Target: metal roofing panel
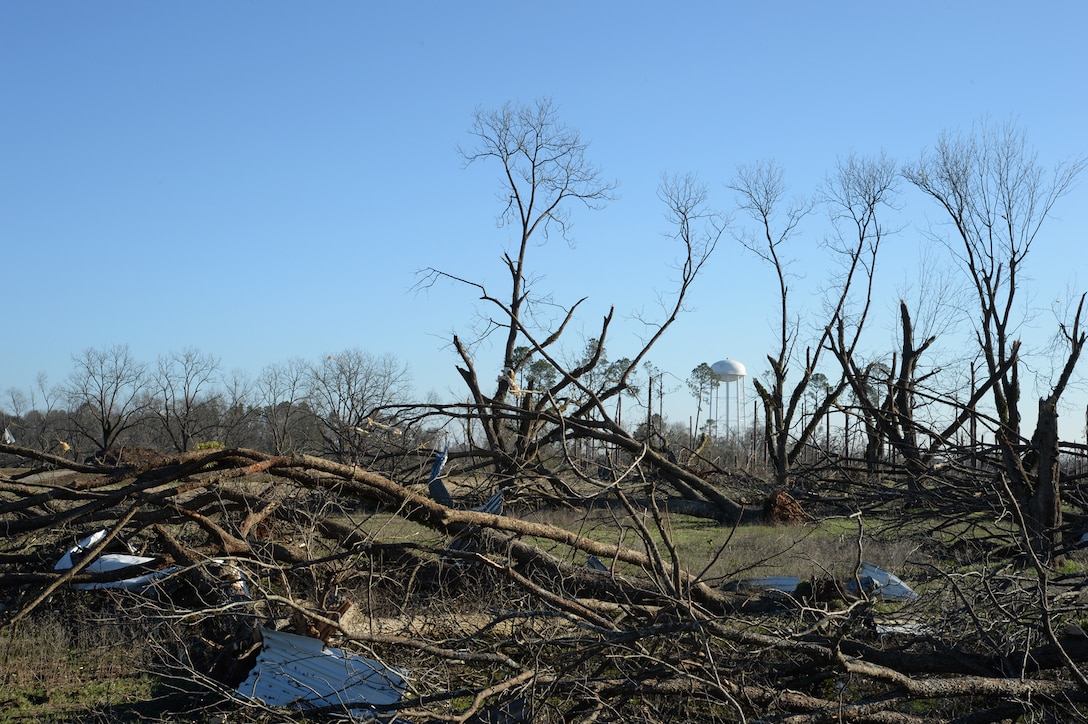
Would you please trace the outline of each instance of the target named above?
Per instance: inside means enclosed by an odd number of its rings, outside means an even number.
[[[499,490],[486,502],[482,505],[474,508],[471,510],[497,515],[503,515],[503,491]]]
[[[895,575],[870,563],[862,562],[860,574],[864,585],[866,577],[872,581],[874,594],[888,600],[901,601],[917,599],[919,595]]]
[[[262,629],[263,645],[254,667],[237,690],[244,696],[259,699],[270,705],[316,707],[367,704],[385,706],[399,702],[408,684],[399,672],[379,662],[333,648],[326,648],[320,640],[288,633]]]
[[[72,588],[82,590],[91,590],[113,588],[121,588],[138,592],[142,591],[159,579],[168,576],[177,571],[178,567],[170,567],[157,571],[149,572],[121,580],[90,583],[80,583],[72,584]],[[88,573],[104,573],[156,562],[156,558],[124,554],[109,553],[101,555],[82,569]],[[64,554],[55,565],[55,571],[70,570],[83,555],[101,541],[107,534],[106,530],[102,529],[83,539]]]

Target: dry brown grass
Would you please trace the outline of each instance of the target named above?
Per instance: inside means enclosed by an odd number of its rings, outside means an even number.
[[[109,622],[88,610],[80,610],[77,602],[74,609],[55,608],[30,618],[12,630],[3,642],[3,685],[0,690],[0,722],[49,719],[56,720],[91,721],[121,718],[117,708],[152,699],[155,680],[148,672],[151,666],[146,637],[135,628],[118,623],[119,617],[109,615]],[[76,597],[60,596],[57,603],[72,602]]]

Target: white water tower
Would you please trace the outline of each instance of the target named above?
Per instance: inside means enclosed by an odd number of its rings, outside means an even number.
[[[711,369],[721,381],[725,392],[725,433],[728,437],[731,427],[731,418],[739,426],[742,412],[745,408],[745,396],[744,379],[746,375],[746,367],[739,362],[727,358],[711,365]]]

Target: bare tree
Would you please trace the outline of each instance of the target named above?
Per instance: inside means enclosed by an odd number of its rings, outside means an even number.
[[[260,439],[257,428],[258,412],[253,402],[252,381],[248,373],[240,369],[236,369],[222,379],[222,393],[220,398],[219,427],[219,442],[230,447],[254,447]]]
[[[518,233],[516,255],[504,254],[504,262],[510,277],[508,312],[509,320],[500,318],[496,325],[507,330],[503,360],[505,368],[513,368],[521,323],[532,302],[526,272],[527,255],[531,242],[538,237],[546,241],[553,229],[565,240],[570,241],[570,204],[580,204],[592,209],[611,199],[616,184],[604,181],[599,170],[586,159],[587,144],[575,130],[563,124],[558,117],[558,108],[546,97],[528,105],[507,104],[499,111],[477,110],[470,133],[476,140],[474,147],[460,150],[467,164],[496,160],[502,167],[501,197],[507,201],[498,219],[500,226],[512,225]]]
[[[32,409],[30,402],[30,396],[23,390],[16,387],[9,387],[5,392],[5,396],[8,401],[5,412],[14,417],[19,418],[23,416]]]
[[[552,231],[569,240],[569,210],[578,205],[593,209],[610,198],[614,188],[585,157],[587,146],[576,132],[561,123],[551,102],[544,100],[530,106],[507,106],[496,112],[477,111],[472,131],[477,145],[463,153],[467,162],[496,161],[501,168],[503,210],[499,222],[515,225],[519,232],[516,253],[502,256],[509,278],[509,289],[497,295],[478,282],[437,269],[424,270],[422,285],[444,277],[476,288],[489,308],[484,336],[503,329],[502,370],[496,376],[478,374],[471,345],[455,335],[453,342],[463,362],[458,368],[470,391],[469,417],[479,422],[485,438],[483,445],[474,445],[472,454],[488,461],[499,474],[501,486],[528,469],[564,488],[554,470],[542,465],[538,457],[542,451],[590,439],[608,448],[642,456],[671,468],[670,475],[695,478],[627,433],[606,404],[631,389],[638,366],[682,310],[687,293],[714,248],[724,227],[720,218],[706,208],[706,188],[692,176],[664,177],[659,192],[673,230],[669,235],[679,246],[677,289],[662,304],[662,318],[642,318],[646,330],[640,350],[613,363],[604,356],[614,312],[609,310],[583,356],[569,365],[560,360],[555,347],[584,299],[562,308],[549,301],[546,312],[560,308],[558,318],[549,321],[531,287],[528,253],[534,242],[546,240]],[[525,390],[516,381],[527,363],[557,370],[551,386]],[[736,514],[741,507],[721,501]],[[494,393],[483,390],[494,379]],[[531,376],[535,385],[544,379]]]
[[[178,452],[187,452],[195,442],[211,440],[219,426],[219,395],[214,387],[219,369],[219,359],[190,347],[159,357],[153,380],[157,400],[154,413],[171,445]]]
[[[1036,152],[1027,145],[1026,133],[1011,122],[998,126],[983,121],[969,134],[942,133],[934,149],[903,169],[904,177],[945,210],[952,229],[947,246],[971,282],[975,300],[974,322],[976,341],[991,382],[992,397],[999,425],[997,436],[1012,483],[1025,510],[1035,509],[1030,499],[1041,493],[1024,469],[1021,460],[1025,440],[1021,433],[1021,374],[1019,327],[1024,320],[1024,306],[1018,303],[1024,263],[1058,200],[1069,192],[1086,163],[1082,157],[1059,163],[1048,171],[1039,164]],[[1044,505],[1052,513],[1034,522],[1033,538],[1053,541],[1058,527],[1054,512],[1060,506]],[[1067,369],[1078,360],[1080,306],[1071,333]],[[1058,383],[1047,400],[1046,409],[1055,408],[1065,384]],[[1057,492],[1051,489],[1044,494],[1052,498]]]
[[[767,357],[771,370],[769,387],[755,378],[753,383],[765,409],[765,437],[778,486],[785,487],[792,466],[847,383],[844,379],[833,385],[801,427],[796,426],[799,409],[817,369],[821,355],[838,326],[844,332],[842,343],[852,350],[857,343],[870,307],[875,262],[883,232],[876,216],[879,207],[888,203],[895,190],[888,160],[865,161],[852,157],[840,164],[837,176],[828,181],[823,192],[836,231],[827,247],[842,259],[842,275],[835,280],[827,299],[827,320],[814,343],[806,347],[803,360],[796,360],[801,321],[790,314],[788,260],[783,256],[801,221],[811,212],[812,203],[802,200],[787,202],[783,170],[771,161],[740,168],[730,187],[737,193],[739,206],[755,223],[755,229],[738,233],[737,240],[774,269],[778,285],[779,311],[777,325],[777,350]],[[860,308],[850,310],[851,290],[860,277],[865,285]],[[799,363],[800,378],[791,387],[788,381],[789,372]]]
[[[890,362],[860,362],[855,353],[871,303],[874,265],[881,242],[889,233],[882,225],[879,212],[894,206],[898,175],[894,163],[884,155],[876,159],[851,158],[839,166],[837,178],[825,186],[824,197],[831,208],[838,239],[837,250],[848,257],[864,251],[860,259],[867,284],[861,309],[853,314],[845,309],[834,320],[835,333],[828,339],[828,346],[839,361],[863,416],[867,435],[866,458],[870,471],[876,470],[885,442],[890,442],[905,459],[912,476],[922,475],[928,462],[919,451],[918,426],[913,416],[920,358],[936,339],[932,336],[916,347],[913,323],[906,302],[900,302],[900,320],[901,332],[899,353],[891,356]]]
[[[1015,303],[1020,287],[1022,266],[1043,225],[1057,201],[1069,191],[1085,163],[1082,159],[1056,164],[1048,176],[1038,162],[1036,153],[1027,146],[1026,133],[1010,123],[997,127],[982,122],[971,135],[943,133],[933,150],[902,170],[905,178],[939,205],[947,214],[953,230],[947,246],[970,278],[976,301],[975,335],[990,375],[997,375],[1001,367],[1008,367],[992,391],[999,421],[1014,438],[1020,436],[1020,365],[1005,366],[1004,362],[1017,358],[1017,327],[1023,320],[1021,308]]]
[[[146,365],[133,358],[127,345],[117,345],[102,349],[89,348],[73,360],[75,367],[65,387],[69,408],[69,419],[76,433],[90,442],[98,453],[106,452],[116,445],[124,433],[143,421],[153,399],[149,395],[149,379]]]
[[[58,386],[50,384],[45,373],[39,373],[33,386],[24,391],[13,387],[8,389],[6,394],[10,402],[11,412],[16,421],[12,431],[24,444],[44,450],[56,449],[63,441],[60,436],[66,419],[63,407],[64,390]]]
[[[775,273],[778,286],[777,350],[766,357],[771,367],[770,388],[753,377],[753,384],[764,406],[764,436],[778,485],[784,487],[790,465],[789,440],[797,403],[801,398],[816,364],[810,357],[806,360],[805,371],[791,399],[787,399],[786,383],[798,332],[798,321],[791,317],[789,306],[788,261],[782,257],[785,245],[794,235],[798,226],[811,210],[811,202],[796,199],[783,211],[787,190],[782,169],[773,162],[761,162],[753,166],[741,167],[730,187],[737,193],[740,208],[756,222],[756,231],[739,231],[734,234],[742,245],[771,266]]]
[[[489,396],[483,393],[467,346],[455,335],[453,342],[465,365],[458,368],[472,394],[489,447],[502,457],[511,451],[511,430],[500,422],[503,407],[520,367],[527,362],[532,351],[523,334],[532,324],[536,301],[527,275],[528,253],[534,243],[546,241],[553,232],[570,241],[570,207],[579,205],[593,209],[611,199],[616,184],[603,180],[600,170],[585,157],[588,146],[577,131],[563,124],[558,117],[558,108],[547,97],[530,104],[505,104],[500,110],[476,110],[470,131],[475,144],[460,151],[467,165],[483,162],[497,162],[501,168],[500,197],[505,203],[498,218],[499,226],[513,225],[517,232],[516,251],[502,255],[511,284],[505,302],[481,292],[497,313],[482,334],[487,335],[496,329],[505,330],[502,350],[502,372],[498,374],[495,392]],[[545,332],[541,347],[553,344],[581,301],[567,309],[557,331]],[[424,273],[428,280],[452,275],[431,268]]]
[[[313,416],[306,401],[306,379],[310,368],[303,359],[293,359],[284,364],[269,365],[262,370],[256,382],[258,401],[267,434],[270,440],[269,449],[276,454],[306,451],[306,434],[300,434],[299,427],[303,420]]]
[[[887,232],[879,220],[879,212],[895,203],[895,165],[884,156],[872,160],[851,156],[840,162],[836,174],[826,181],[820,195],[828,209],[833,229],[826,246],[840,261],[841,273],[826,290],[826,321],[813,344],[806,347],[803,361],[794,359],[800,331],[800,320],[791,317],[789,302],[788,263],[782,254],[803,218],[812,210],[809,202],[797,200],[783,208],[786,192],[782,169],[770,161],[740,168],[731,188],[737,192],[740,206],[756,223],[756,230],[739,234],[738,241],[774,268],[778,284],[779,305],[777,350],[767,358],[771,368],[770,387],[755,379],[754,385],[765,409],[765,435],[777,484],[785,488],[790,469],[848,383],[845,377],[825,387],[809,417],[796,424],[800,404],[809,392],[824,349],[831,349],[836,356],[853,356],[871,307],[873,278],[880,244]],[[791,387],[787,381],[791,368],[799,363],[800,378]],[[859,286],[858,303],[851,303]]]
[[[410,384],[410,376],[407,366],[391,355],[377,356],[358,349],[348,349],[338,354],[328,356],[310,368],[307,383],[307,400],[321,422],[325,453],[340,461],[357,462],[367,448],[375,450],[374,440],[393,430],[396,423],[386,408],[406,402]]]

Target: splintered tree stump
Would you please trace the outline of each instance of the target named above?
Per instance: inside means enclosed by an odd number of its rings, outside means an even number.
[[[764,505],[764,519],[770,522],[794,525],[803,523],[811,519],[794,497],[784,491],[778,491],[768,496]]]

